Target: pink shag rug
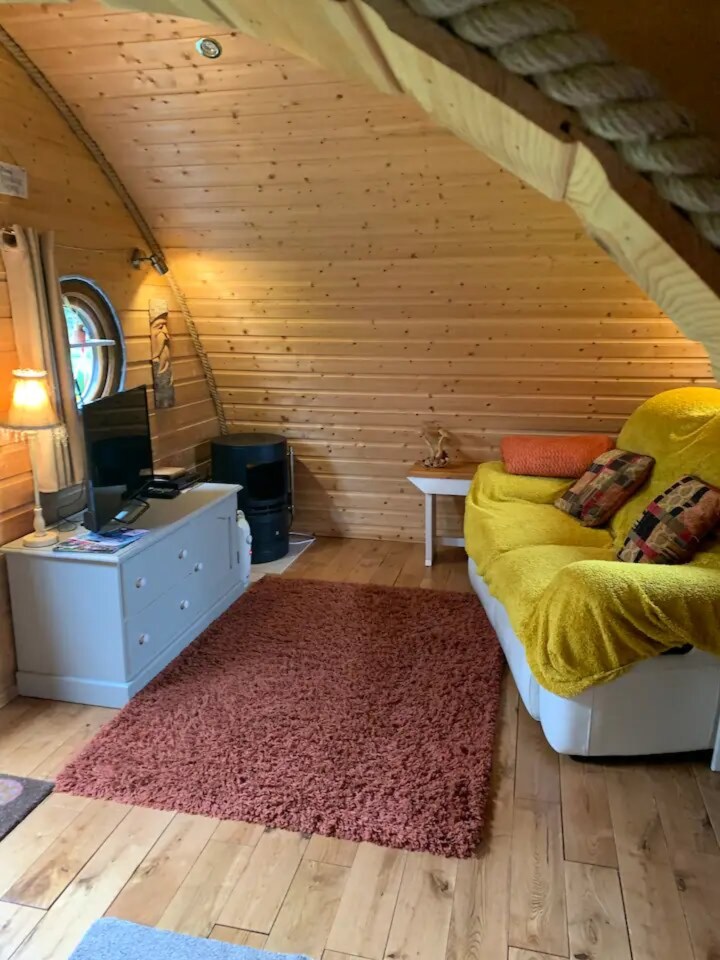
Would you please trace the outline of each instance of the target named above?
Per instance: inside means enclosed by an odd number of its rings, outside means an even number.
[[[245,820],[288,829],[460,857],[472,855],[480,837],[488,801],[495,729],[504,661],[497,639],[476,597],[470,594],[268,577],[256,584],[106,725],[57,778],[57,791],[219,818]]]

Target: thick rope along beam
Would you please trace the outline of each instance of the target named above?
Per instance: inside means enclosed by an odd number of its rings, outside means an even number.
[[[119,176],[99,145],[87,131],[70,106],[7,31],[0,25],[0,45],[5,48],[48,98],[63,117],[73,132],[94,158],[112,186],[131,217],[151,252],[166,264],[166,258],[150,227]],[[166,276],[175,296],[200,362],[215,409],[221,433],[228,434],[228,426],[212,368],[203,346],[193,318],[184,296],[171,270]]]
[[[553,0],[404,0],[418,15],[443,22],[459,36],[487,52],[510,71],[533,81],[545,95],[577,111],[586,130],[611,142],[629,165],[652,179],[660,195],[686,213],[706,240],[720,248],[720,148],[706,137],[696,134],[694,119],[683,109],[665,98],[654,79],[644,71],[617,61],[602,40],[578,29],[573,12]]]

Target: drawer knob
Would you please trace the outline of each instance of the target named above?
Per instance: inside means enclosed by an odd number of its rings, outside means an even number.
[[[188,600],[182,600],[180,604],[180,610],[184,610],[188,609],[190,605],[190,601]]]
[[[147,583],[147,579],[145,577],[141,576],[142,577],[137,578],[135,582],[135,587],[139,589],[140,588],[144,587]]]
[[[178,554],[178,559],[182,560],[187,558],[188,553],[187,549],[183,548]]]
[[[196,562],[194,566],[194,571],[197,572],[201,571],[203,568],[203,563],[201,562]]]
[[[144,645],[149,642],[150,638],[150,635],[146,633],[142,633],[138,639],[139,646],[140,645]]]

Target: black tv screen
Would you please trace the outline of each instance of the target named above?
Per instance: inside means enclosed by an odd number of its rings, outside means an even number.
[[[84,527],[94,531],[100,531],[121,514],[130,500],[137,495],[152,477],[153,463],[146,389],[142,386],[105,397],[84,406],[82,412],[86,456],[87,486],[87,510],[84,517]]]

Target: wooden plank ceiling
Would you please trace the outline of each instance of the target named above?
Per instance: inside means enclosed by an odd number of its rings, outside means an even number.
[[[168,17],[108,11],[87,0],[64,7],[15,6],[0,10],[0,20],[62,93],[106,152],[156,232],[186,294],[216,375],[232,430],[274,430],[290,437],[300,458],[298,528],[324,533],[413,539],[421,534],[421,504],[405,478],[406,466],[421,454],[420,428],[435,421],[451,431],[462,454],[472,460],[496,456],[500,437],[506,432],[616,431],[638,402],[664,388],[691,382],[713,382],[702,347],[683,338],[658,308],[584,234],[573,212],[533,191],[432,122],[416,104],[338,79],[296,57],[254,39]],[[224,54],[215,62],[197,56],[193,40],[207,31],[222,41]]]

